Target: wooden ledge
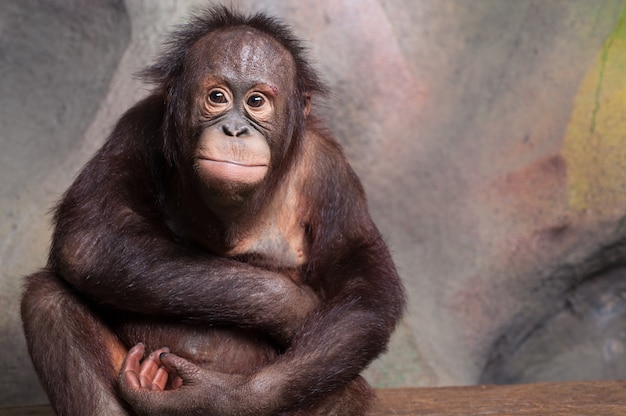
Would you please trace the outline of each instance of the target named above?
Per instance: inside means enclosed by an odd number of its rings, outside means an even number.
[[[377,389],[377,402],[368,416],[409,416],[428,415],[432,416],[479,415],[539,415],[562,416],[584,415],[621,416],[626,415],[626,382],[617,381],[593,382],[543,383],[523,385],[422,388]],[[49,406],[32,406],[16,408],[0,408],[0,416],[55,416]]]
[[[450,416],[461,415],[530,415],[569,416],[578,415],[626,416],[626,382],[618,381],[594,382],[542,383],[521,385],[426,388],[391,389],[377,390],[378,401],[369,416],[397,416],[430,415]]]

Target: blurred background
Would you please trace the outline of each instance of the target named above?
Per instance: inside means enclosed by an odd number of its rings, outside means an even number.
[[[622,0],[515,0],[229,0],[225,3],[246,11],[264,11],[286,20],[309,49],[309,56],[330,87],[331,98],[318,104],[366,187],[372,215],[388,241],[410,298],[407,314],[393,337],[388,353],[370,366],[365,375],[375,387],[423,386],[626,378],[626,2]],[[19,309],[22,277],[45,265],[51,230],[49,212],[85,162],[102,143],[121,114],[149,91],[133,75],[153,60],[170,31],[195,10],[212,2],[195,0],[5,0],[0,3],[0,346],[0,406],[47,402],[31,366],[22,333]]]

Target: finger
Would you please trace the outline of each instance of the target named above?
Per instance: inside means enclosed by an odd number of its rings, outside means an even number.
[[[161,378],[164,376],[160,373],[166,370],[162,367],[159,359],[159,355],[164,352],[169,352],[169,348],[161,348],[154,351],[142,362],[140,371],[139,372],[139,378],[141,386],[148,389],[154,390],[156,386],[152,385],[156,382],[157,377],[159,378],[158,383],[162,383]],[[161,368],[161,372],[158,372]],[[164,388],[160,388],[161,391]]]
[[[138,376],[140,381],[141,387],[151,389],[153,380],[160,366],[156,361],[155,355],[153,351],[141,364],[141,367]]]
[[[138,343],[129,350],[126,358],[124,364],[125,369],[132,369],[138,371],[140,367],[140,363],[142,359],[145,352],[145,347],[143,343]]]
[[[170,373],[170,380],[169,378],[170,389],[174,390],[183,386],[183,379],[177,375],[172,373]]]
[[[165,352],[160,354],[160,362],[168,371],[176,375],[182,379],[184,384],[188,384],[197,378],[199,371],[199,367],[188,361],[174,354]]]
[[[152,382],[152,390],[161,391],[165,390],[169,377],[169,372],[165,367],[161,366],[157,371],[154,378]]]
[[[160,355],[163,353],[169,353],[170,351],[170,349],[166,347],[163,347],[158,349],[153,352],[155,362],[160,366],[158,367],[162,366],[160,359]]]
[[[140,363],[145,351],[145,347],[141,342],[130,349],[123,363],[121,372],[123,380],[131,387],[138,390],[141,386],[139,375],[140,367]]]
[[[153,379],[153,383],[152,390],[157,390],[161,391],[165,390],[167,383],[169,379],[169,372],[167,368],[163,367],[160,361],[160,355],[163,353],[169,353],[169,348],[165,347],[159,349],[154,352],[155,359],[159,366],[155,375]]]

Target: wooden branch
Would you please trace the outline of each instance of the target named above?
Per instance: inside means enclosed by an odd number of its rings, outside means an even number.
[[[378,400],[368,416],[471,416],[489,415],[554,416],[584,416],[626,416],[626,382],[616,381],[594,382],[543,383],[522,385],[425,388],[377,389]],[[0,416],[55,416],[49,406],[32,406],[17,408],[0,408]]]
[[[470,415],[544,415],[555,416],[596,415],[609,416],[626,415],[626,382],[611,381],[593,382],[544,383],[520,385],[429,388],[386,389],[377,391],[378,401],[369,416],[392,416],[435,415],[439,416]]]

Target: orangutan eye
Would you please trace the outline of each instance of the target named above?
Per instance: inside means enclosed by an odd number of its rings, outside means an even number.
[[[224,104],[228,103],[228,100],[226,94],[221,90],[212,90],[209,94],[208,98],[212,103],[219,104]]]
[[[246,103],[249,107],[256,108],[258,108],[262,107],[265,103],[265,98],[262,96],[258,94],[254,94],[249,97]]]

